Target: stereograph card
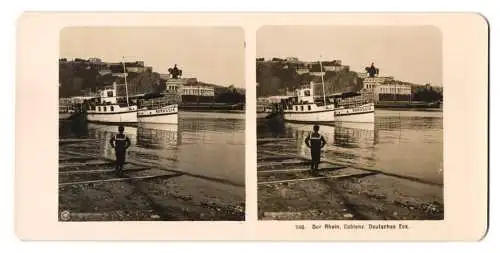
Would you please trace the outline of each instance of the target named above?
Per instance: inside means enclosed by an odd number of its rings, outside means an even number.
[[[26,12],[17,22],[16,186],[15,231],[22,240],[200,240],[375,241],[408,241],[479,240],[487,233],[488,223],[488,24],[485,18],[475,13],[77,13]]]

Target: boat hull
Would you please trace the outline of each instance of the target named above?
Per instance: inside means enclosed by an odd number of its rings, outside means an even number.
[[[346,109],[336,109],[335,112],[335,122],[349,122],[370,123],[375,122],[375,108],[373,103],[369,103],[358,107]]]
[[[167,124],[178,124],[178,105],[170,105],[157,109],[153,109],[149,110],[145,109],[138,111],[137,116],[139,123],[144,123]]]
[[[168,124],[178,124],[178,114],[177,112],[175,113],[163,114],[159,115],[143,116],[138,116],[138,119],[139,123],[143,123]]]
[[[283,114],[283,117],[285,121],[294,122],[301,122],[308,123],[315,122],[319,123],[321,122],[323,123],[334,122],[335,115],[335,111],[332,109],[326,109],[324,110],[313,111],[301,112],[289,112],[285,111]]]
[[[137,117],[137,110],[129,110],[131,111],[121,112],[107,112],[109,113],[103,112],[99,113],[95,112],[87,112],[87,122],[106,123],[127,124],[136,123],[138,122]]]

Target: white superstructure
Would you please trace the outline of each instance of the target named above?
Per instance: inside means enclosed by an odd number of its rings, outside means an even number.
[[[137,114],[138,121],[141,123],[148,123],[171,124],[178,124],[178,104],[161,104],[153,105],[152,102],[150,106],[145,106],[140,109]]]
[[[333,122],[335,117],[333,104],[326,104],[326,99],[323,100],[323,104],[319,104],[315,103],[313,93],[314,95],[314,86],[311,81],[309,88],[304,88],[296,90],[296,96],[291,99],[295,100],[291,103],[288,103],[283,110],[283,114],[284,120],[292,122],[318,122],[316,123],[324,122]]]
[[[129,124],[133,124],[137,123],[137,106],[129,104],[127,81],[126,75],[125,76],[125,81],[126,95],[125,102],[118,101],[116,83],[114,82],[112,88],[107,88],[101,91],[100,92],[98,97],[93,100],[90,106],[87,111],[87,120],[90,122],[106,123]],[[126,73],[125,69],[125,65],[122,61],[125,75]]]
[[[101,91],[98,97],[94,99],[87,111],[87,119],[89,122],[108,123],[137,123],[137,105],[129,105],[122,103],[118,103],[116,95],[116,84],[114,84],[112,88],[107,88]]]

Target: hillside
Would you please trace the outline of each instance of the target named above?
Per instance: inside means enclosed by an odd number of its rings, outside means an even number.
[[[322,95],[321,77],[312,75],[308,73],[299,75],[297,72],[298,64],[283,62],[258,61],[256,66],[257,70],[257,81],[259,85],[257,87],[257,96],[261,96],[284,95],[287,90],[292,91],[302,85],[307,85],[313,80],[317,85],[315,91],[315,95]],[[324,77],[325,87],[325,93],[328,95],[334,93],[359,91],[362,87],[362,80],[357,75],[357,73],[347,69],[339,71],[327,71]]]
[[[99,65],[94,65],[83,62],[78,62],[70,61],[68,62],[59,62],[59,97],[64,97],[84,95],[89,89],[93,91],[111,85],[115,82],[122,85],[118,85],[118,95],[121,96],[125,95],[124,77],[115,77],[111,74],[99,75]],[[166,88],[165,81],[160,78],[160,74],[149,70],[141,73],[128,73],[127,82],[127,86],[129,95],[149,93],[157,93],[162,91]],[[245,102],[245,93],[244,89],[239,89],[232,86],[226,87],[208,83],[198,82],[198,84],[214,87],[215,97],[215,102],[235,102]]]
[[[59,81],[60,85],[59,92],[59,97],[64,97],[82,95],[89,89],[93,91],[108,85],[112,85],[114,81],[119,84],[123,84],[125,79],[113,76],[110,74],[100,75],[97,66],[76,62],[59,62]],[[164,82],[162,82],[158,73],[146,71],[142,73],[129,73],[127,80],[128,84],[129,95],[159,91],[165,88]],[[124,94],[124,87],[119,85],[118,92],[120,94]]]

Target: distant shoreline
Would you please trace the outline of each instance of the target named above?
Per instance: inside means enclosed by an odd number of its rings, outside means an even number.
[[[227,110],[209,109],[180,109],[180,112],[201,112],[218,113],[223,113],[240,114],[245,114],[245,110]]]
[[[420,111],[437,112],[443,112],[443,109],[441,108],[420,108],[402,107],[375,107],[375,110],[378,111],[382,110],[393,111]]]

